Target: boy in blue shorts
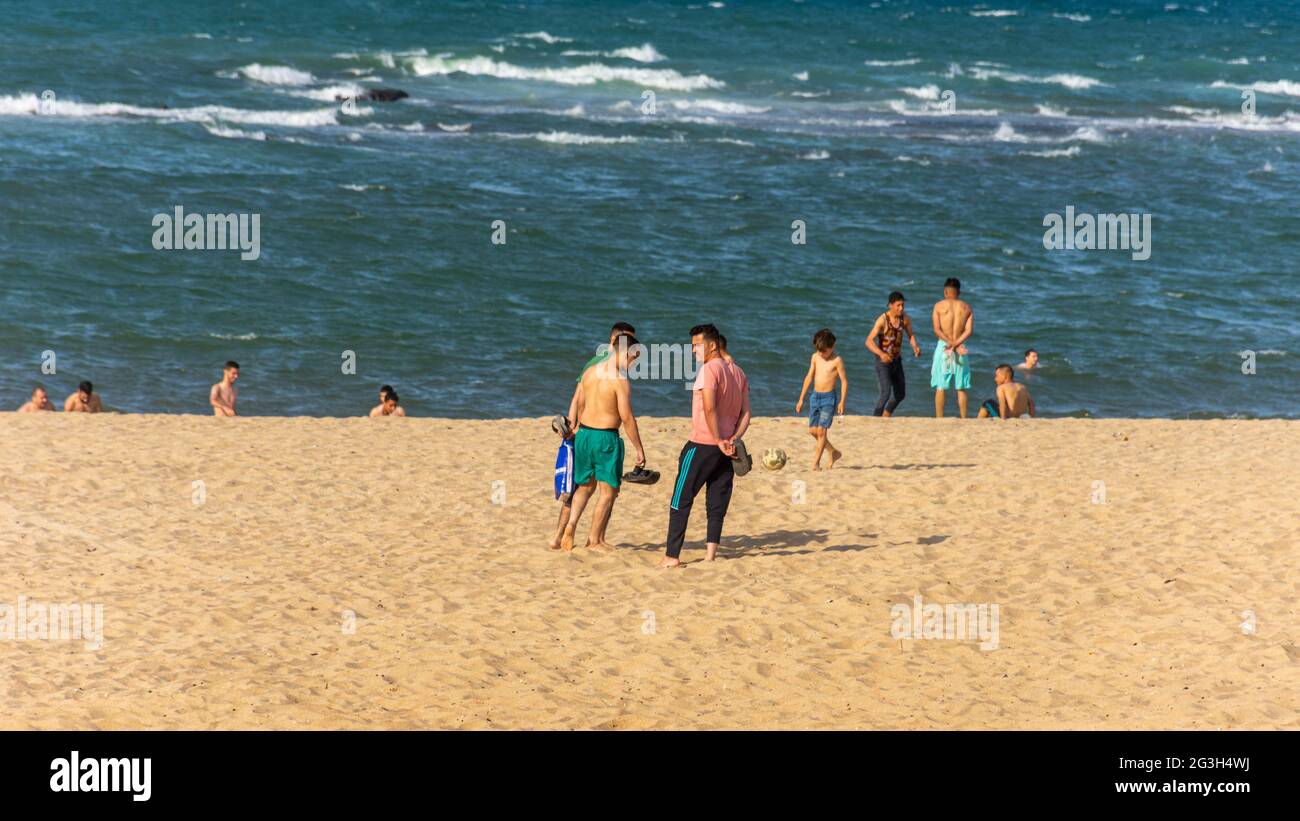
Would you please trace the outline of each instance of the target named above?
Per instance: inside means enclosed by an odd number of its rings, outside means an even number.
[[[847,391],[847,378],[842,358],[835,353],[836,338],[829,329],[823,328],[814,334],[813,345],[815,349],[796,407],[796,413],[801,413],[804,400],[811,386],[813,391],[809,400],[809,431],[816,441],[813,470],[820,470],[820,460],[824,451],[829,449],[830,459],[828,469],[833,468],[834,464],[842,455],[830,442],[827,435],[835,414],[843,415]],[[837,403],[835,383],[838,378],[840,389]]]

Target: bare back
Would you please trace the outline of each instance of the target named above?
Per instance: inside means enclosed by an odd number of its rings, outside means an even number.
[[[964,300],[945,298],[934,305],[934,319],[936,330],[941,332],[950,340],[959,339],[965,331],[966,326],[973,313],[971,307]]]
[[[621,417],[618,398],[619,385],[626,382],[626,376],[619,373],[613,357],[587,369],[583,375],[580,385],[582,404],[578,420],[580,424],[590,428],[609,429],[617,429],[620,425]]]
[[[1028,389],[1022,384],[1015,382],[1008,382],[998,387],[999,401],[1004,400],[1007,404],[1007,418],[1018,418],[1026,414],[1030,407],[1030,395]]]

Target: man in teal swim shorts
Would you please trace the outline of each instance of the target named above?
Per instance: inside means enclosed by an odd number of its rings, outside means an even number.
[[[624,445],[619,433],[620,426],[624,426],[637,455],[636,466],[643,466],[646,460],[631,402],[630,382],[626,373],[641,351],[634,336],[624,335],[618,339],[610,356],[588,368],[581,378],[575,399],[578,427],[574,442],[574,465],[572,511],[560,541],[560,549],[572,551],[577,525],[588,502],[599,490],[587,548],[610,553],[613,547],[606,542],[606,530],[623,476]]]
[[[933,329],[939,341],[933,355],[931,378],[931,387],[935,389],[935,409],[937,418],[944,417],[945,391],[956,388],[958,397],[958,407],[961,418],[967,418],[968,397],[971,381],[968,350],[964,344],[973,334],[973,311],[969,304],[960,298],[961,284],[957,278],[948,278],[944,286],[944,299],[935,304],[932,315]]]

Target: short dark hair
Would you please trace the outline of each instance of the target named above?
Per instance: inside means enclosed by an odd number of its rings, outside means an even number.
[[[634,334],[635,330],[631,324],[624,322],[616,322],[611,328],[611,334],[616,333],[621,333]]]
[[[894,291],[889,294],[887,304],[891,305],[897,302],[906,301],[903,293],[899,291]]]
[[[702,335],[705,341],[710,341],[721,346],[721,335],[717,328],[711,323],[707,323],[694,326],[690,330],[690,336]]]
[[[239,364],[235,360],[230,360],[225,363],[224,368],[225,370],[234,369],[239,370],[240,368]]]
[[[1004,363],[998,365],[995,371],[1007,371],[1011,378],[1014,380],[1014,371],[1013,367],[1009,364]]]
[[[390,400],[396,404],[399,400],[397,393],[390,388],[384,396],[384,401],[388,401]]]
[[[961,284],[959,279],[955,277],[950,277],[945,281],[944,286],[945,289],[949,288],[953,288],[960,293],[961,289]]]
[[[1033,353],[1037,353],[1036,349],[1030,348],[1025,351],[1024,356],[1028,357],[1029,354]]]
[[[816,350],[821,351],[827,350],[833,348],[836,342],[836,338],[829,328],[823,328],[816,332],[813,338],[813,344]]]
[[[79,390],[88,394],[93,394],[93,384],[89,381],[82,381],[79,385]]]
[[[381,386],[380,391],[381,397],[386,397],[391,394],[395,394],[395,392],[391,385],[384,384],[386,385]]]
[[[641,344],[633,334],[629,333],[622,333],[618,338],[616,343],[619,347],[630,351],[633,348]]]

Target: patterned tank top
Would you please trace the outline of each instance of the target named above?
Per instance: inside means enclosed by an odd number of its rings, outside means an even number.
[[[903,334],[903,323],[901,317],[897,325],[891,324],[890,318],[886,315],[884,325],[878,339],[878,346],[891,357],[896,359],[901,349]]]

